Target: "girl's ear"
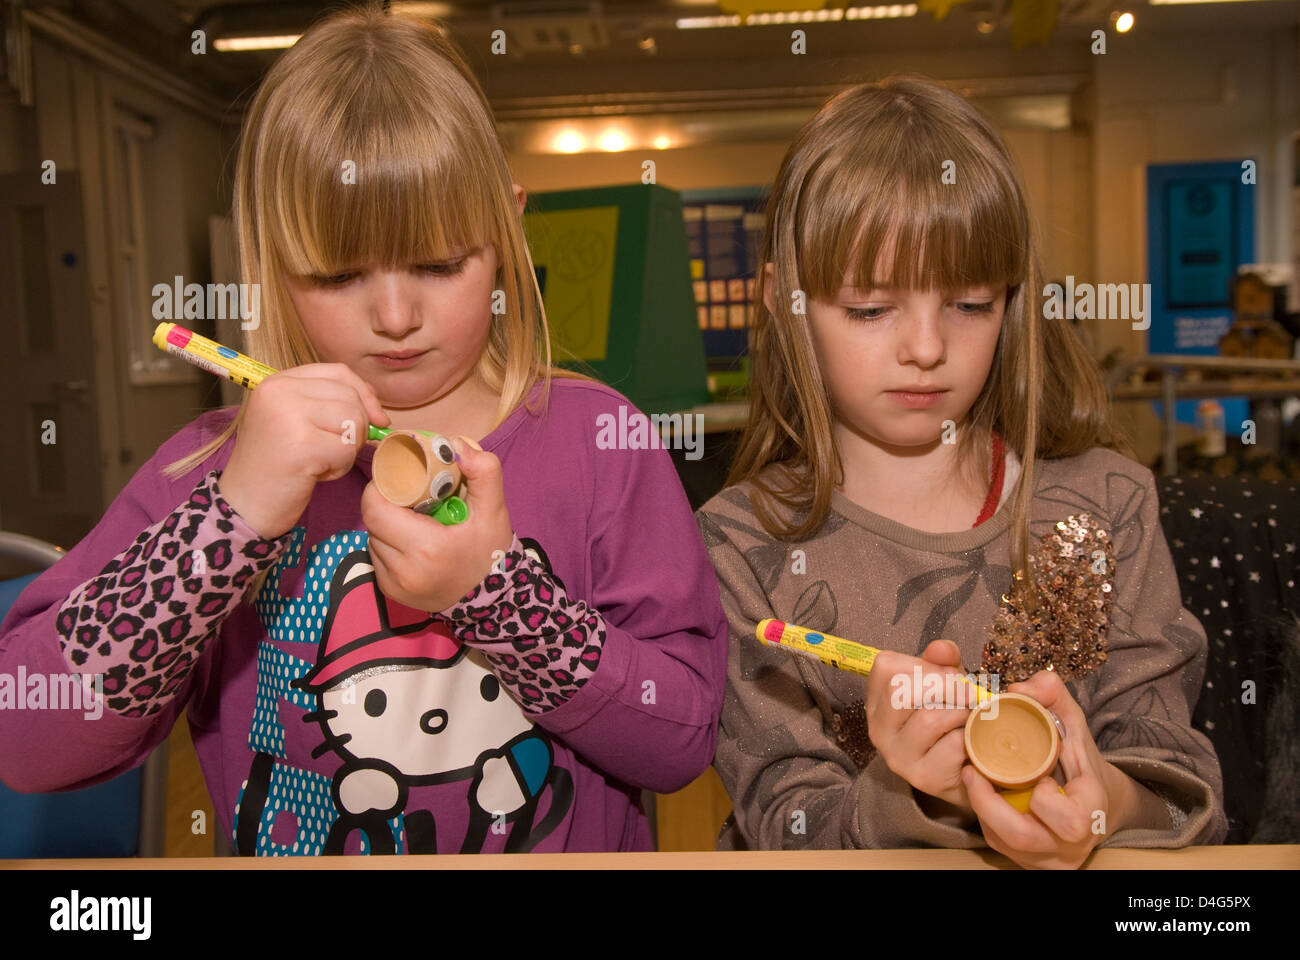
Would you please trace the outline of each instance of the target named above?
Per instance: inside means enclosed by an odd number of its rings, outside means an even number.
[[[525,189],[517,184],[512,184],[513,191],[515,196],[517,208],[520,215],[523,215],[527,195]]]

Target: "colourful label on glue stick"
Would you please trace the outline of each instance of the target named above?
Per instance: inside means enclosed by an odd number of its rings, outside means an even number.
[[[876,648],[774,619],[764,619],[756,626],[756,638],[765,645],[783,647],[808,656],[814,657],[831,666],[863,675],[869,674],[880,651]],[[958,678],[975,688],[977,702],[983,702],[992,696],[989,691],[965,677]]]
[[[757,639],[766,645],[779,646],[816,658],[832,666],[864,675],[869,673],[880,650],[842,638],[814,631],[778,620],[766,619],[759,623],[756,632]]]
[[[276,373],[274,369],[230,348],[195,333],[174,323],[158,324],[153,339],[155,344],[165,351],[214,374],[223,377],[244,388],[254,388],[264,379]]]

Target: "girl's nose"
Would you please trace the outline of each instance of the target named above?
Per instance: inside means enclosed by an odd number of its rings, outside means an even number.
[[[418,300],[413,295],[404,275],[393,271],[377,271],[372,286],[372,299],[370,305],[371,320],[375,329],[395,339],[400,339],[420,326]]]
[[[900,362],[913,363],[923,368],[928,368],[943,360],[946,348],[939,310],[926,308],[914,313],[903,326],[903,332],[899,347]]]

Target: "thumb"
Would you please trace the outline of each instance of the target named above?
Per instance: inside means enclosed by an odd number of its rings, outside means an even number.
[[[1007,692],[1021,693],[1030,697],[1046,708],[1059,719],[1067,730],[1077,739],[1082,735],[1089,736],[1087,718],[1082,709],[1074,699],[1058,674],[1053,671],[1040,671],[1028,679],[1008,686]]]
[[[1070,699],[1068,692],[1059,675],[1053,671],[1042,670],[1025,680],[1007,686],[1007,692],[1021,693],[1030,697],[1045,707],[1054,710],[1065,705],[1064,701]]]
[[[504,495],[501,464],[497,455],[483,449],[474,439],[461,435],[452,440],[459,466],[466,482],[466,500],[480,509],[490,509],[504,504]]]

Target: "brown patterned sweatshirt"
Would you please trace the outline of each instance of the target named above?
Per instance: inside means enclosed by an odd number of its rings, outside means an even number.
[[[1011,592],[1009,479],[1002,505],[990,520],[965,531],[938,534],[914,530],[858,506],[836,490],[827,522],[806,542],[778,541],[767,534],[754,516],[746,483],[727,488],[696,513],[720,583],[730,627],[727,689],[714,764],[735,806],[717,846],[721,849],[877,848],[923,846],[972,848],[986,845],[980,833],[927,817],[908,783],[890,770],[869,741],[864,706],[865,678],[780,649],[766,648],[755,639],[756,623],[769,617],[916,656],[935,638],[956,641],[967,670],[980,670],[991,626]],[[1206,636],[1199,622],[1182,606],[1176,572],[1158,520],[1157,494],[1151,470],[1115,452],[1097,447],[1077,457],[1038,461],[1030,519],[1031,550],[1046,548],[1070,518],[1088,516],[1108,534],[1113,559],[1104,578],[1110,598],[1105,660],[1066,685],[1083,710],[1102,756],[1163,799],[1170,813],[1171,829],[1124,829],[1105,837],[1100,846],[1171,847],[1221,842],[1227,831],[1220,765],[1210,742],[1189,723],[1205,673]]]

